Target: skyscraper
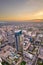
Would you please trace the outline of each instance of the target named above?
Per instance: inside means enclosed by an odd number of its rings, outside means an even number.
[[[23,47],[22,45],[23,43],[23,38],[22,31],[20,30],[16,30],[15,33],[15,46],[17,51],[22,51]]]

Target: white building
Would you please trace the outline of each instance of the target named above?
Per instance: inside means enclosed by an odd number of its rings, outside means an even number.
[[[22,53],[27,57],[31,59],[33,59],[33,55],[25,51]]]

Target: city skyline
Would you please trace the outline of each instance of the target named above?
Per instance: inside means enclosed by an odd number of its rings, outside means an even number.
[[[39,19],[43,19],[43,0],[0,0],[0,21],[18,21],[31,20],[36,19],[34,20]]]

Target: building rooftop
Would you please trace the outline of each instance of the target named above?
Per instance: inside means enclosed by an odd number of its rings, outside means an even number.
[[[40,47],[39,49],[39,53],[38,58],[43,59],[43,47]]]
[[[25,50],[25,51],[30,47],[31,43],[23,43],[23,50]],[[24,46],[24,44],[25,44],[25,45]]]

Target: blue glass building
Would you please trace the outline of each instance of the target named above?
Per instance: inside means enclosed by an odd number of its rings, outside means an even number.
[[[22,31],[21,30],[17,30],[16,32],[15,30],[15,46],[17,51],[20,51],[21,47],[21,45],[20,45],[22,40],[21,39]]]

